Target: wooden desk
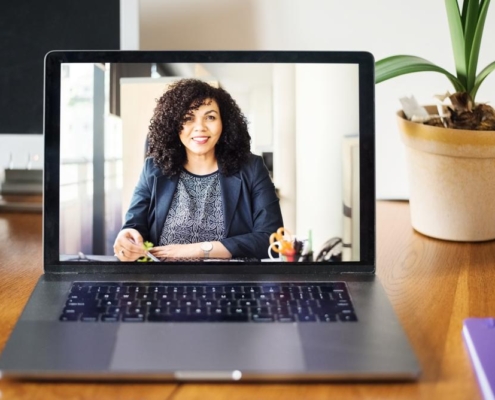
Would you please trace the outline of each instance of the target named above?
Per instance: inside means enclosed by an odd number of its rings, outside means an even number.
[[[390,384],[375,383],[357,384],[130,384],[30,383],[0,382],[1,399],[155,399],[213,399],[217,400],[254,399],[366,399],[370,398],[379,399],[480,399],[480,392],[461,335],[462,320],[467,317],[495,316],[495,241],[477,244],[445,242],[428,238],[413,231],[410,225],[408,202],[379,202],[377,208],[378,274],[422,364],[423,374],[418,383]],[[41,255],[41,216],[34,214],[0,214],[0,352],[3,347],[42,270]]]

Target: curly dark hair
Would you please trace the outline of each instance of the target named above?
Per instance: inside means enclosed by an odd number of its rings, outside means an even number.
[[[250,143],[251,139],[247,127],[247,121],[234,99],[223,88],[216,88],[205,82],[195,79],[182,79],[175,83],[159,98],[149,127],[147,156],[151,156],[154,160],[155,165],[160,168],[166,176],[172,176],[180,172],[187,160],[186,150],[180,140],[179,135],[182,129],[186,115],[192,111],[198,109],[204,104],[208,104],[208,99],[214,99],[218,105],[223,126],[221,136],[215,147],[215,154],[217,158],[220,172],[226,175],[231,175],[239,170],[242,165],[247,162],[250,152]]]

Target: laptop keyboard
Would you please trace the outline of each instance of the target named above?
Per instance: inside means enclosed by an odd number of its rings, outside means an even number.
[[[345,282],[318,283],[208,284],[195,285],[182,283],[106,282],[74,282],[60,318],[61,321],[101,322],[252,322],[273,322],[277,323],[300,322],[326,323],[333,322],[352,322],[357,320]]]

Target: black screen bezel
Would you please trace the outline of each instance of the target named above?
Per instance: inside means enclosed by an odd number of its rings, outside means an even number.
[[[282,274],[308,274],[316,276],[323,276],[339,273],[374,273],[376,265],[375,159],[375,102],[374,59],[371,53],[365,52],[289,51],[52,51],[45,56],[45,88],[44,131],[45,151],[44,174],[43,235],[43,259],[45,273],[99,273],[196,274],[244,274],[270,277]],[[86,262],[68,262],[59,260],[59,226],[60,200],[59,196],[60,162],[60,80],[62,63],[288,63],[359,64],[359,88],[360,188],[360,241],[361,256],[359,262],[324,263],[320,262],[302,263],[245,263],[233,265],[229,263],[184,263]]]

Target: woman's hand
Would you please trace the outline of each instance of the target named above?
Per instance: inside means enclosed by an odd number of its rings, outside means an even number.
[[[172,244],[164,246],[158,246],[150,249],[150,253],[161,259],[174,258],[191,258],[198,259],[196,258],[204,259],[204,252],[201,247],[201,243],[194,243],[192,244]],[[220,241],[217,241],[212,242],[213,247],[209,255],[210,258],[219,258],[228,259],[233,258],[231,254]]]
[[[115,241],[113,248],[114,248],[115,256],[117,256],[120,261],[134,261],[141,257],[145,256],[146,254],[143,243],[143,239],[140,233],[134,229],[128,228],[120,231]]]
[[[160,259],[175,258],[203,258],[203,251],[201,250],[200,243],[195,243],[193,244],[169,244],[171,245],[153,247],[149,252]]]

